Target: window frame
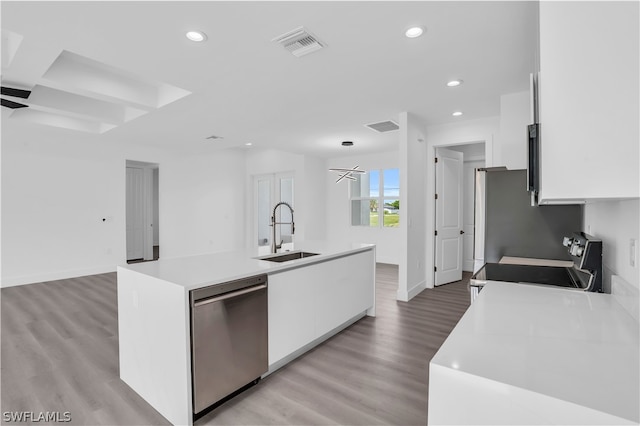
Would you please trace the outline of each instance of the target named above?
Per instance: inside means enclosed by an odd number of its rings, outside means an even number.
[[[386,170],[398,170],[398,177],[401,170],[397,167],[389,167],[387,168],[372,168],[366,172],[378,171],[378,193],[377,197],[369,195],[371,194],[370,188],[367,190],[368,196],[353,196],[353,187],[354,181],[349,182],[348,198],[349,206],[349,225],[352,227],[365,227],[371,229],[388,229],[399,228],[399,224],[401,219],[401,209],[399,208],[397,213],[399,217],[398,226],[384,226],[384,211],[385,201],[391,202],[396,200],[400,201],[399,187],[397,196],[385,195],[384,176]],[[378,222],[377,226],[371,225],[371,221],[368,225],[361,224],[357,225],[353,224],[353,201],[368,201],[370,204],[374,199],[377,203],[377,210]],[[361,182],[359,174],[357,177],[359,183]]]

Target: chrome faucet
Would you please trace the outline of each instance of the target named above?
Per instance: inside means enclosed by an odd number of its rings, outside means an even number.
[[[295,231],[294,217],[293,215],[294,209],[286,202],[278,202],[274,207],[271,219],[271,225],[273,228],[272,232],[271,249],[271,253],[277,253],[277,250],[282,247],[283,239],[281,242],[278,246],[275,242],[276,236],[276,225],[289,224],[291,225],[291,231],[293,235]],[[282,205],[283,205],[289,208],[291,213],[291,222],[276,222],[276,212],[277,208]]]

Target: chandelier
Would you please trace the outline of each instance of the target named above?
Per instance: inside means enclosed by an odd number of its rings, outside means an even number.
[[[351,180],[358,180],[353,174],[361,174],[366,172],[359,169],[359,165],[355,165],[354,167],[348,168],[330,168],[329,171],[334,172],[338,172],[339,176],[335,183],[338,183],[344,179]],[[353,141],[342,141],[341,145],[349,148],[353,146]]]

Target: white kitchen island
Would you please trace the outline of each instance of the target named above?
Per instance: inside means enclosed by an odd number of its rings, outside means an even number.
[[[268,275],[268,288],[269,374],[293,359],[366,315],[375,316],[375,246],[368,244],[333,244],[325,242],[304,242],[295,244],[295,249],[315,253],[319,255],[280,263],[261,260],[257,251],[245,250],[162,260],[118,267],[118,314],[120,378],[173,424],[193,424],[190,323],[190,291],[200,288],[262,274]]]
[[[569,290],[555,287],[493,282],[488,282],[476,300],[462,318],[430,363],[428,421],[430,425],[453,424],[602,424],[638,424],[640,417],[639,331],[637,321],[610,295]]]

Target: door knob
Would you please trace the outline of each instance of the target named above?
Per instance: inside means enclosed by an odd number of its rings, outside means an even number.
[[[459,232],[461,235],[465,233],[463,230],[459,230],[461,231]]]

